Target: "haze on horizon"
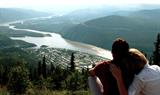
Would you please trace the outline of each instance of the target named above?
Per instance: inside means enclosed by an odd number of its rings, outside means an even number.
[[[58,13],[64,12],[68,12],[79,9],[91,8],[93,7],[110,6],[115,6],[121,8],[130,7],[130,5],[138,5],[136,6],[143,4],[153,4],[160,5],[160,0],[0,0],[0,7],[3,8],[19,8],[32,9],[40,11],[53,12],[60,12]]]

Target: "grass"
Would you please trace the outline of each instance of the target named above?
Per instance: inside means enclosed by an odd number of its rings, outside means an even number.
[[[38,93],[34,94],[37,95],[35,94],[40,95],[90,95],[89,92],[90,91],[82,91],[84,90],[80,91],[82,90],[78,91],[65,91],[67,90],[59,91],[48,91],[50,90],[40,91],[39,89]]]
[[[35,93],[33,94],[32,95],[90,95],[90,92],[89,91],[79,90],[79,91],[67,91],[67,90],[60,90],[59,92],[57,89],[56,91],[51,91],[51,90],[38,90],[38,91],[35,91]],[[30,95],[31,95],[31,94]]]
[[[29,89],[25,92],[27,93],[23,95],[91,95],[89,91],[87,90],[81,90],[75,91],[61,90],[55,90],[41,89]],[[0,95],[10,95],[12,94],[8,92],[6,87],[0,87]]]
[[[1,84],[0,86],[0,95],[10,95],[9,92],[8,92],[6,87],[1,87]]]

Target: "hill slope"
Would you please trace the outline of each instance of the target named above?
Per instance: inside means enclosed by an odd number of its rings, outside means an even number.
[[[125,39],[130,43],[131,47],[135,47],[140,49],[149,54],[150,55],[152,51],[153,47],[154,39],[155,41],[156,36],[160,29],[160,25],[159,21],[160,17],[159,18],[160,13],[157,11],[160,11],[160,10],[155,9],[157,10],[151,10],[139,11],[133,14],[131,14],[128,16],[115,16],[117,15],[108,16],[92,20],[83,23],[71,28],[65,32],[64,31],[63,37],[68,39],[91,44],[104,48],[109,49],[107,48],[111,49],[112,41],[118,37],[121,37]],[[150,14],[153,13],[152,15]],[[148,17],[145,16],[147,15]]]

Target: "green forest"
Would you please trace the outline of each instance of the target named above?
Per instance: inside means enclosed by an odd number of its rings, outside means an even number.
[[[87,82],[88,77],[87,70],[88,72],[88,67],[86,66],[92,65],[92,64],[105,59],[101,57],[80,52],[63,49],[44,48],[36,49],[29,49],[25,50],[18,48],[10,48],[6,49],[1,49],[0,56],[0,63],[1,61],[0,68],[0,94],[5,95],[19,94],[36,95],[90,95]]]

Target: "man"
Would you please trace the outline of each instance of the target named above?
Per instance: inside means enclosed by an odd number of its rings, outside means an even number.
[[[98,77],[100,81],[97,85],[99,88],[99,92],[100,90],[103,95],[119,95],[119,93],[116,80],[115,79],[112,75],[112,74],[109,69],[109,65],[112,64],[114,64],[121,68],[122,68],[122,75],[124,80],[126,80],[125,83],[127,89],[128,87],[132,81],[132,77],[134,76],[130,76],[128,72],[126,74],[125,69],[125,68],[122,61],[128,53],[129,49],[129,45],[128,44],[125,40],[119,38],[115,40],[112,46],[112,52],[113,60],[109,61],[104,61],[99,63],[93,68],[89,70],[89,75],[93,77],[92,78],[96,76],[97,77]],[[102,86],[99,85],[101,85],[100,82],[102,83]]]

